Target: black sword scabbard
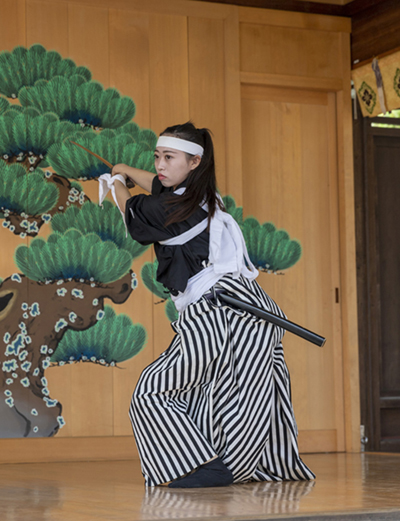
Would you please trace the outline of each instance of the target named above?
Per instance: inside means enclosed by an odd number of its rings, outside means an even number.
[[[325,344],[326,338],[323,337],[292,322],[270,312],[253,305],[249,304],[222,292],[218,292],[218,298],[227,303],[235,307],[253,314],[267,321],[303,338],[304,339],[321,347]]]

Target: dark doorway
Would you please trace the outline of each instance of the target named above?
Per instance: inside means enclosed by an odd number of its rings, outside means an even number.
[[[354,123],[357,260],[360,360],[361,417],[367,439],[364,449],[375,451],[400,452],[400,119],[388,118],[362,118],[360,113]],[[398,128],[378,128],[375,124],[398,125]]]

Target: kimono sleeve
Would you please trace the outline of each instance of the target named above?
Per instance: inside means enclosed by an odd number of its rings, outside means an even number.
[[[129,199],[126,204],[125,214],[125,218],[128,230],[132,238],[143,245],[148,245],[163,240],[167,239],[171,236],[166,229],[164,224],[166,219],[166,214],[164,206],[160,202],[158,197],[139,194]]]

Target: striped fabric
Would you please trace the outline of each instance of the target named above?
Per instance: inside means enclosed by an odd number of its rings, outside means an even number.
[[[203,298],[188,306],[172,325],[177,334],[168,349],[154,362],[143,371],[133,395],[130,411],[130,415],[147,486],[153,486],[170,481],[189,472],[218,454],[233,474],[235,482],[258,481],[311,480],[315,477],[299,457],[297,445],[297,429],[291,403],[289,374],[283,357],[282,340],[283,330],[245,312]],[[256,282],[244,278],[234,279],[227,274],[215,286],[245,301],[284,316],[281,310]]]

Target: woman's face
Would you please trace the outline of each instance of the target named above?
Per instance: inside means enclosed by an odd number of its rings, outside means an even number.
[[[158,146],[155,151],[155,166],[158,177],[164,187],[173,187],[174,189],[186,179],[191,171],[197,167],[201,160],[200,156],[195,156],[188,158],[185,152],[172,149],[172,148]]]

